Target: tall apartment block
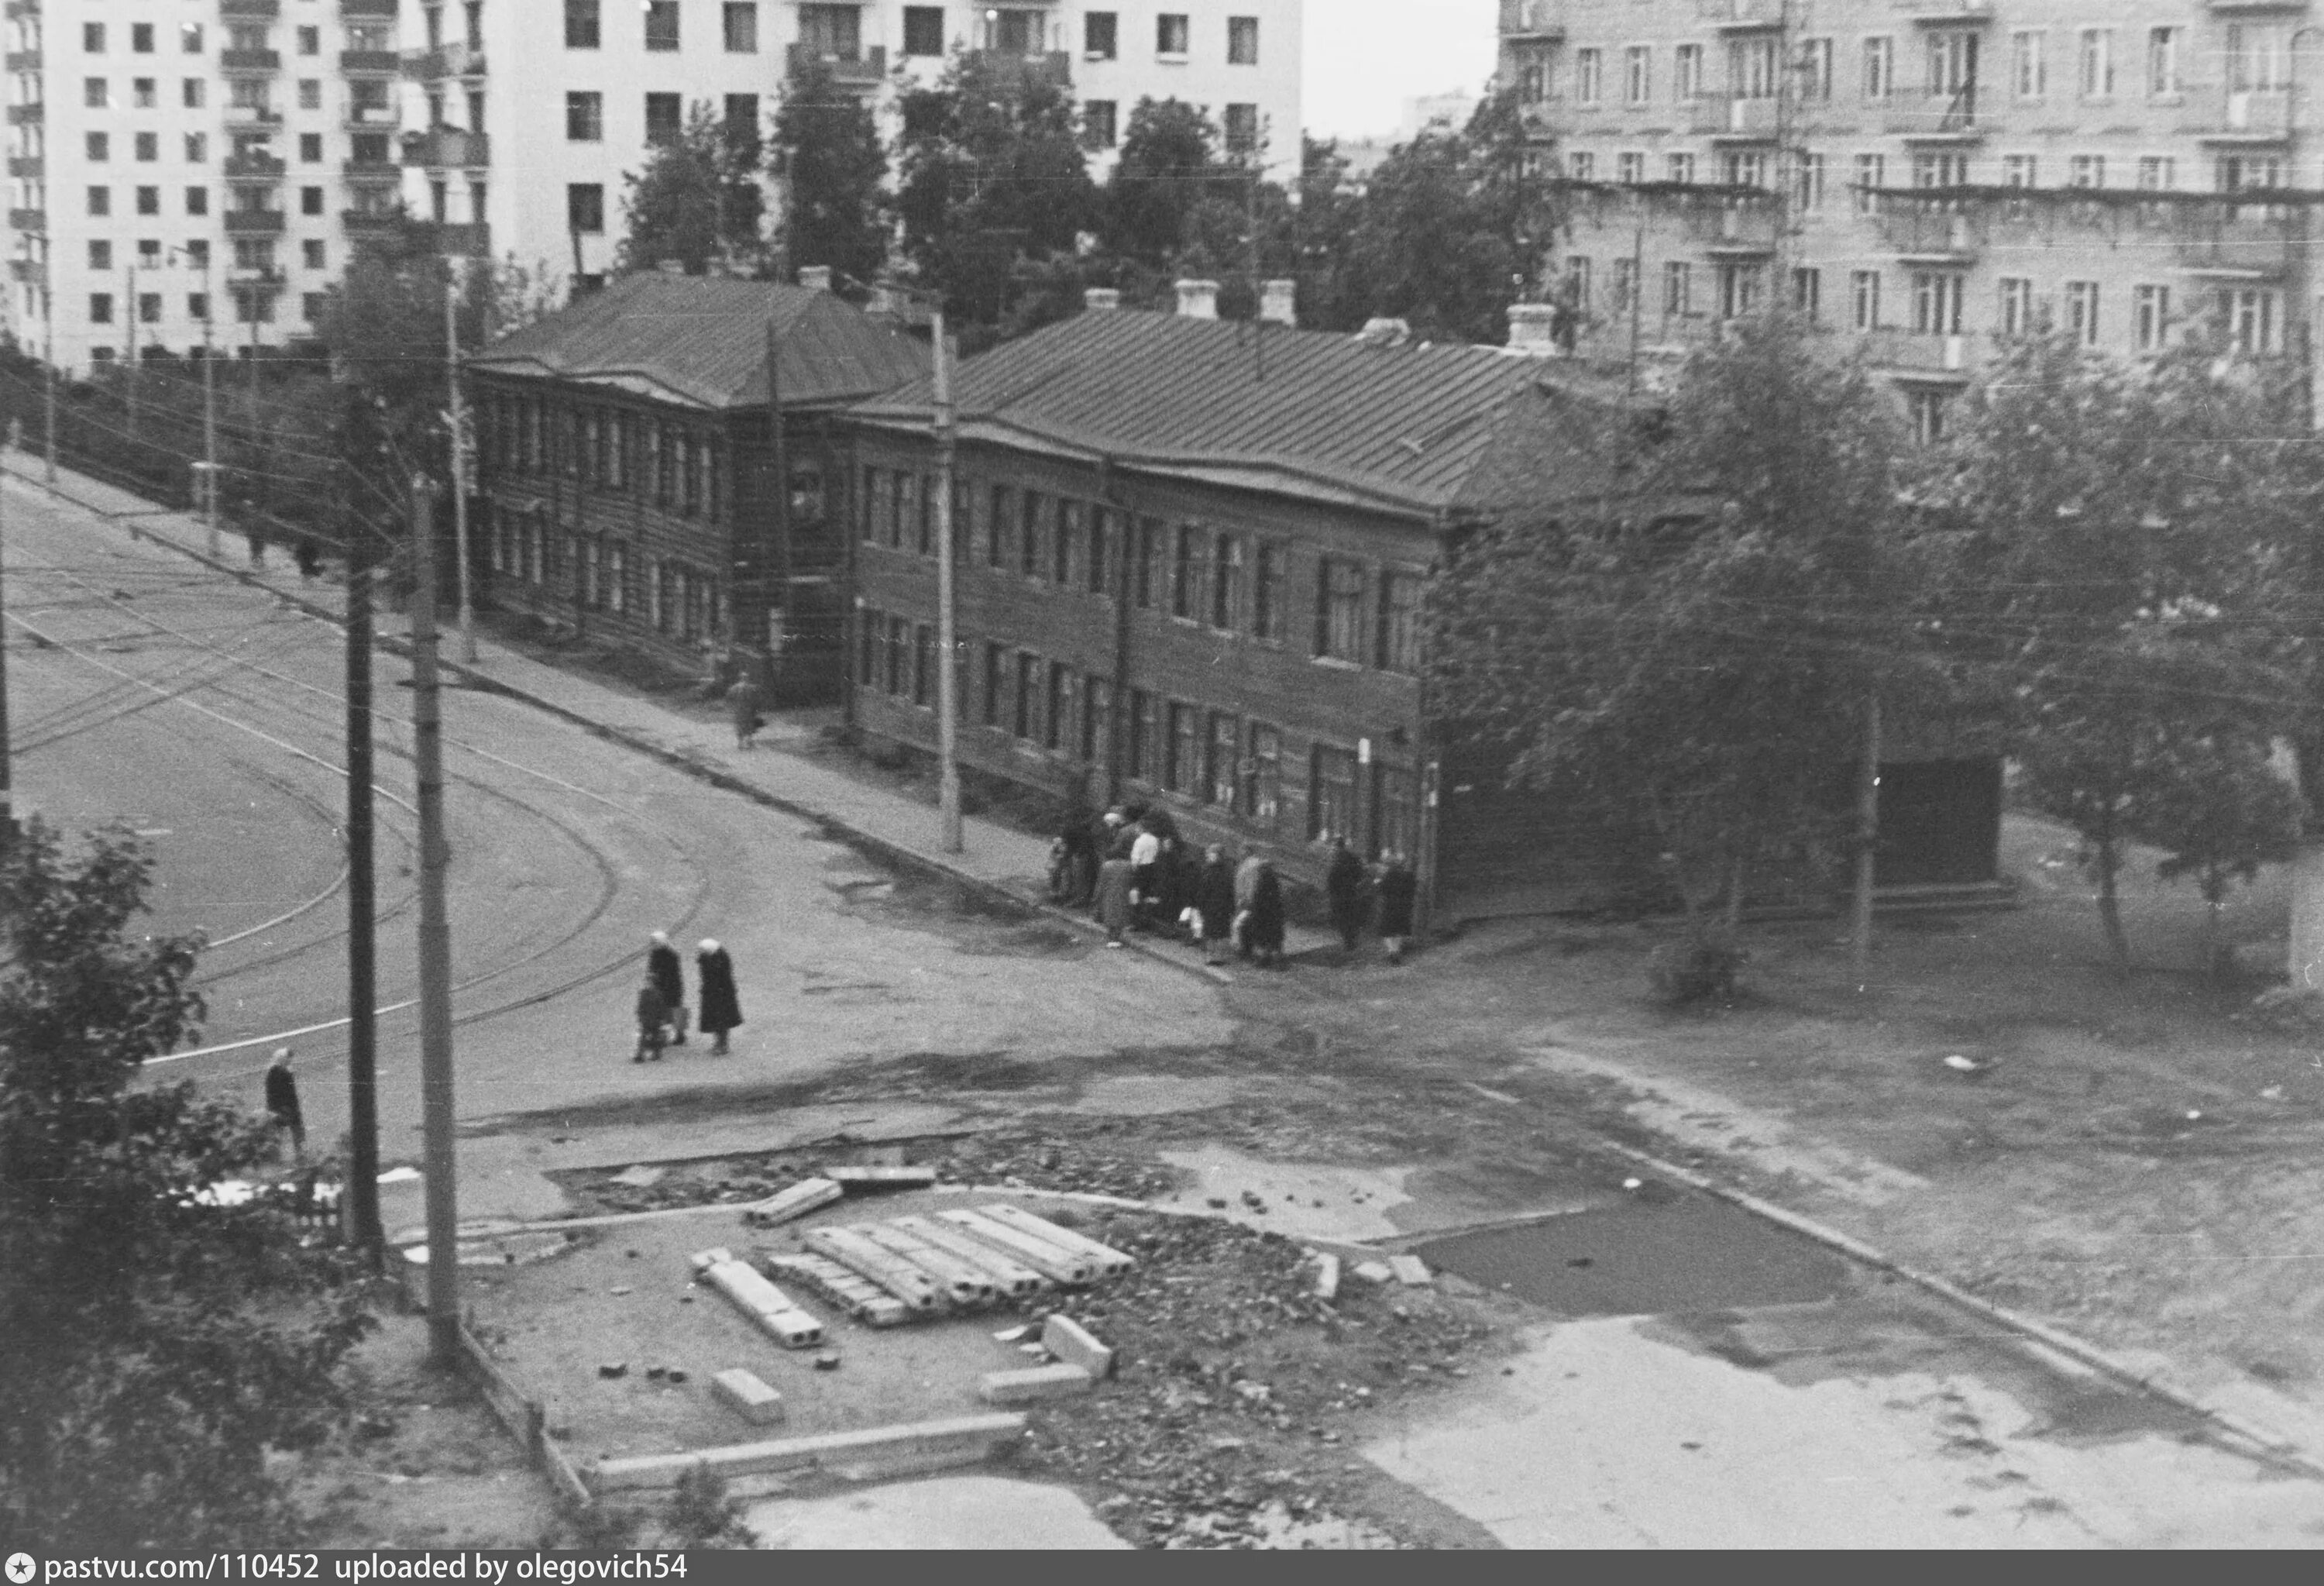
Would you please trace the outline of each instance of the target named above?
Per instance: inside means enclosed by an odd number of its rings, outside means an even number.
[[[1571,218],[1554,262],[1582,353],[1620,360],[1682,349],[1723,322],[1781,301],[1862,349],[1897,390],[1923,437],[1942,433],[1947,405],[2000,336],[2049,325],[2125,356],[2154,351],[2200,319],[2257,356],[2304,353],[2316,307],[2310,215],[2323,147],[2324,26],[2310,22],[2308,0],[1501,0],[1500,80],[1517,91],[1541,168],[1561,177]]]
[[[60,365],[78,370],[159,346],[181,354],[210,338],[222,354],[305,337],[355,235],[394,205],[402,179],[396,143],[401,70],[394,0],[7,0],[10,330],[29,350],[52,348]]]

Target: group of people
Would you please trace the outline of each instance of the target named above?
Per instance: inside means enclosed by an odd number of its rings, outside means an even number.
[[[684,1046],[687,1041],[687,996],[681,959],[664,931],[651,932],[645,977],[634,1006],[639,1037],[632,1062],[659,1061],[668,1045]],[[712,1037],[711,1056],[728,1054],[729,1033],[742,1022],[732,958],[717,940],[706,938],[700,942],[696,956],[698,1029]]]
[[[1268,967],[1284,964],[1285,886],[1272,862],[1256,849],[1237,859],[1221,844],[1196,852],[1165,809],[1117,807],[1099,816],[1070,815],[1053,844],[1050,890],[1053,900],[1068,907],[1090,908],[1107,932],[1109,946],[1120,947],[1132,931],[1174,936],[1203,946],[1208,964],[1224,964],[1231,954]],[[1374,872],[1341,841],[1336,841],[1326,885],[1333,919],[1351,952],[1377,905],[1379,928],[1392,961],[1400,961],[1410,936],[1416,884],[1400,854],[1387,852]]]

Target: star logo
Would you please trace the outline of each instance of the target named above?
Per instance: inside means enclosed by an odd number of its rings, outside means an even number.
[[[10,1555],[5,1563],[6,1579],[14,1586],[24,1586],[33,1579],[37,1568],[35,1560],[29,1554],[19,1552]]]

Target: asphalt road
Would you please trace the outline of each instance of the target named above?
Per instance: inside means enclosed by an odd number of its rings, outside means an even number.
[[[753,1092],[856,1060],[927,1051],[1090,1052],[1226,1038],[1227,1022],[1197,982],[1136,955],[1102,954],[1053,928],[991,917],[939,897],[893,898],[896,878],[800,821],[761,808],[503,697],[452,688],[444,702],[459,1114],[470,1127],[607,1112],[678,1091]],[[327,1143],[344,1127],[346,1043],[342,638],[340,631],[13,480],[6,489],[7,624],[18,807],[72,832],[118,820],[150,837],[157,859],[154,927],[209,936],[198,982],[210,1007],[198,1047],[152,1065],[251,1099],[273,1045],[295,1047],[310,1134]],[[413,820],[407,664],[383,653],[377,659],[379,1004],[383,1157],[416,1157],[418,1110]],[[659,1065],[631,1065],[631,1015],[648,934],[660,928],[681,945],[716,936],[735,957],[745,1022],[725,1059],[691,1044]]]

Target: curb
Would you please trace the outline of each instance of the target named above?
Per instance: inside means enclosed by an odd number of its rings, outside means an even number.
[[[724,1475],[754,1475],[813,1469],[828,1470],[852,1480],[891,1476],[986,1462],[1023,1437],[1027,1415],[1013,1411],[667,1453],[603,1460],[581,1469],[581,1478],[594,1495],[612,1490],[670,1487],[692,1469],[709,1468]]]

